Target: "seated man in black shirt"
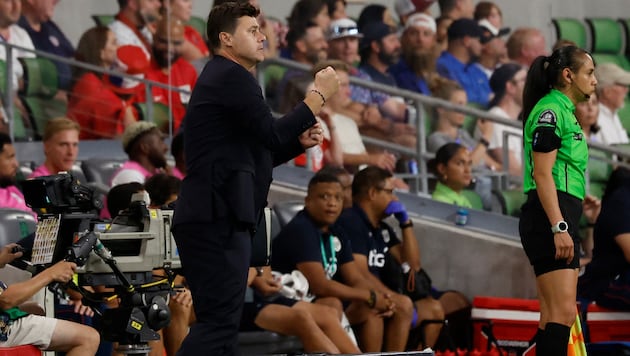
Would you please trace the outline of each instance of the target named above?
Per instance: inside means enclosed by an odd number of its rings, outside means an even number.
[[[342,186],[334,175],[317,173],[310,181],[304,209],[287,225],[273,241],[273,250],[272,269],[286,274],[296,269],[302,272],[309,282],[310,292],[317,298],[315,303],[321,303],[341,309],[338,299],[342,300],[347,306],[345,312],[356,333],[360,348],[365,352],[382,352],[384,341],[386,350],[399,351],[404,350],[412,314],[412,303],[407,297],[393,293],[386,294],[377,284],[363,276],[353,259],[350,246],[342,231],[332,227],[341,212],[343,204]]]
[[[394,194],[393,176],[390,172],[374,166],[370,166],[360,171],[355,175],[352,186],[353,207],[345,210],[336,223],[346,232],[351,244],[355,262],[362,274],[362,278],[369,280],[374,284],[381,293],[402,297],[391,290],[381,282],[381,271],[385,265],[385,254],[390,253],[400,264],[407,263],[412,270],[417,271],[421,270],[419,247],[413,231],[413,226],[403,205],[398,200]],[[440,302],[430,296],[414,301],[415,308],[412,327],[418,326],[422,320],[444,320],[444,312]],[[438,323],[431,323],[424,330],[424,345],[416,345],[420,347],[433,347],[439,335],[442,325]],[[393,228],[382,220],[392,214],[399,221],[402,234],[402,239],[398,237]]]

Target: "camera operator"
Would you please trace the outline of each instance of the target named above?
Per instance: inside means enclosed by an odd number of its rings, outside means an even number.
[[[100,339],[98,332],[94,329],[77,323],[36,315],[29,314],[19,308],[21,304],[52,282],[58,282],[65,283],[71,280],[76,268],[76,263],[62,261],[55,264],[28,280],[7,286],[0,280],[0,347],[7,347],[23,345],[33,345],[43,350],[59,351],[64,352],[69,356],[95,355]],[[22,252],[13,252],[13,248],[19,245],[11,243],[5,246],[0,250],[0,268],[22,256]]]

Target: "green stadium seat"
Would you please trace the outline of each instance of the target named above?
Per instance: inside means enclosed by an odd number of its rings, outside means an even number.
[[[562,39],[572,41],[577,44],[578,47],[586,49],[587,43],[587,39],[586,30],[583,22],[577,19],[569,18],[554,18],[552,22],[556,31],[556,35],[558,40]]]
[[[591,182],[606,183],[608,180],[612,172],[612,168],[611,164],[600,158],[610,158],[610,155],[605,152],[600,151],[591,149],[589,152],[589,158],[588,167],[589,181]]]
[[[465,190],[462,190],[461,194],[466,197],[471,204],[473,208],[474,209],[479,210],[483,210],[483,203],[481,197],[473,190],[467,189],[463,189]]]
[[[473,115],[466,115],[462,128],[465,129],[473,138],[475,132],[477,120],[478,118]],[[468,107],[478,109],[483,111],[487,109],[483,106],[479,104],[475,103],[468,103],[467,105]]]
[[[22,89],[19,93],[21,99],[28,111],[36,132],[39,137],[43,137],[43,133],[47,121],[53,118],[58,117],[65,116],[67,111],[67,102],[54,98],[58,91],[58,79],[56,67],[50,59],[44,58],[19,58],[24,70],[24,85]]]
[[[525,202],[527,197],[526,196],[521,189],[513,189],[509,190],[497,190],[493,191],[494,194],[498,199],[501,205],[503,215],[515,216],[516,217],[520,216],[521,207]]]
[[[115,15],[111,14],[92,14],[91,17],[97,26],[107,26],[112,23],[115,19]]]
[[[170,110],[168,106],[161,103],[153,103],[153,116],[151,119],[148,115],[148,103],[136,103],[134,104],[139,114],[139,119],[141,120],[154,122],[158,128],[160,128],[163,132],[168,133],[169,131],[169,114]]]
[[[25,125],[24,120],[20,112],[17,108],[14,108],[13,119],[13,136],[16,141],[28,141],[33,138],[33,134],[32,130]],[[4,92],[4,89],[6,85],[6,62],[1,60],[0,61],[0,93]]]
[[[200,17],[192,16],[191,16],[187,24],[194,28],[204,39],[207,39],[206,28],[206,20]]]
[[[605,190],[606,184],[607,183],[601,182],[590,182],[589,187],[589,194],[594,196],[600,199],[602,198]]]
[[[586,20],[591,31],[593,57],[597,63],[612,62],[627,70],[630,70],[630,61],[622,54],[624,35],[620,23],[614,19],[608,18],[590,18]]]

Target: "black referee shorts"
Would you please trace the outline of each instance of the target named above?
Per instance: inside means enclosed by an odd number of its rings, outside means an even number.
[[[558,260],[555,259],[555,252],[554,235],[551,231],[551,224],[542,206],[536,191],[529,191],[526,203],[522,207],[521,215],[519,223],[519,231],[523,247],[528,258],[534,269],[535,275],[538,276],[551,271],[562,269],[574,269],[579,267],[579,233],[578,229],[582,211],[582,200],[564,192],[557,191],[560,210],[569,227],[568,231],[573,240],[574,246],[574,257],[571,263],[567,263],[566,259]]]

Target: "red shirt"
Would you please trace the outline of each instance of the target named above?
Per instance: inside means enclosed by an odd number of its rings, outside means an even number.
[[[68,111],[68,116],[78,122],[81,127],[80,139],[109,139],[114,138],[122,134],[124,130],[123,121],[125,108],[133,103],[131,100],[125,101],[117,95],[94,73],[87,73],[80,77],[72,89],[69,100]],[[135,117],[138,117],[135,108],[132,107]]]
[[[146,79],[170,85],[178,88],[187,90],[188,92],[192,91],[197,79],[197,73],[194,67],[181,57],[171,65],[170,73],[171,77],[169,84],[169,76],[153,61],[145,77]],[[190,98],[190,94],[181,93],[174,91],[170,91],[172,105],[169,106],[169,90],[153,86],[152,89],[153,101],[164,104],[170,107],[173,117],[174,125],[173,129],[175,133],[180,126],[186,112],[185,106],[188,102]]]
[[[184,28],[184,35],[185,39],[191,43],[200,50],[203,56],[209,56],[209,50],[203,38],[199,32],[191,26],[187,25]]]

